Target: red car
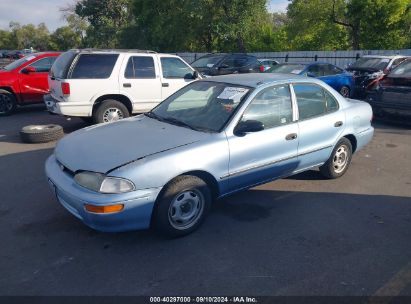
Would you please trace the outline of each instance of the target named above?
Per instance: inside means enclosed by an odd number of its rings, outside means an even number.
[[[15,61],[0,69],[0,116],[9,115],[19,106],[38,103],[43,103],[43,96],[48,93],[49,89],[48,82],[48,73],[55,60],[61,53],[57,52],[48,52],[46,53],[38,53],[30,54],[20,59]]]

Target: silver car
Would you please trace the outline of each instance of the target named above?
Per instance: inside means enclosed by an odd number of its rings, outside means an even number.
[[[49,182],[58,200],[66,209],[92,228],[104,231],[121,231],[147,228],[151,226],[163,234],[175,237],[188,234],[199,227],[209,210],[212,201],[238,191],[316,167],[328,178],[338,178],[346,172],[351,162],[352,154],[360,149],[371,140],[374,130],[371,125],[372,109],[367,103],[345,98],[326,84],[316,79],[284,74],[245,74],[222,76],[193,82],[174,94],[148,113],[113,123],[92,126],[75,132],[62,139],[57,145],[54,154],[46,161],[46,171]]]

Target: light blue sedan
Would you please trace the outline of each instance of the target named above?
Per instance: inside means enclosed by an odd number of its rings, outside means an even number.
[[[298,76],[275,74],[246,74],[221,76],[193,82],[174,94],[148,113],[113,123],[92,126],[75,132],[65,137],[58,143],[54,153],[46,162],[46,172],[50,184],[58,200],[66,209],[92,228],[103,231],[123,231],[153,227],[163,234],[175,237],[188,234],[199,227],[209,210],[212,201],[238,191],[316,167],[328,178],[338,178],[346,172],[351,162],[352,154],[366,145],[372,138],[374,130],[370,123],[372,118],[372,108],[365,102],[347,99],[323,82],[315,79]]]

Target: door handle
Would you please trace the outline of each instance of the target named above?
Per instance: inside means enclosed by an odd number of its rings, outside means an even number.
[[[335,127],[340,127],[344,124],[343,123],[342,121],[339,121],[335,123],[334,126]]]
[[[169,87],[169,83],[162,83],[162,87]]]
[[[128,88],[130,88],[132,86],[131,83],[125,83],[124,82],[123,87]]]
[[[293,140],[297,139],[297,134],[295,133],[290,133],[292,134],[288,134],[285,138],[287,140]]]

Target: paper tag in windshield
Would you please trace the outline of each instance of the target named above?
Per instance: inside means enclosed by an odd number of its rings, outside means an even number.
[[[208,69],[209,68],[211,68],[215,65],[211,63],[207,64]]]
[[[33,56],[26,56],[28,57],[24,57],[26,61],[29,61],[37,57]]]
[[[381,61],[382,63],[386,63],[390,62],[390,59],[382,59]]]
[[[293,74],[299,74],[303,71],[301,70],[294,70],[290,72]]]
[[[226,87],[224,90],[217,98],[222,99],[228,99],[233,100],[234,103],[236,103],[240,102],[241,98],[249,91],[249,89],[236,87]]]

